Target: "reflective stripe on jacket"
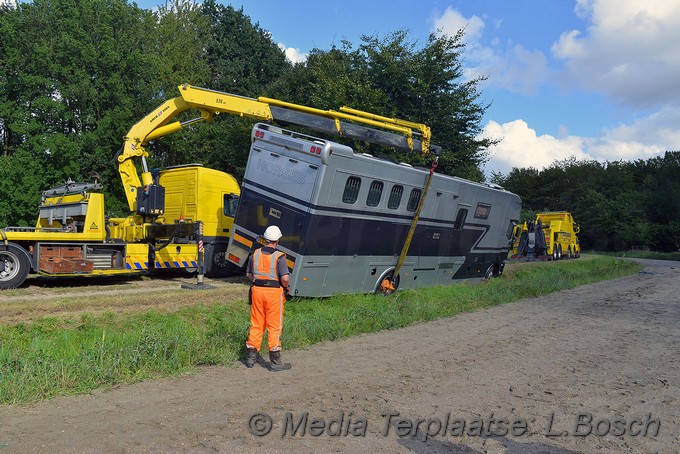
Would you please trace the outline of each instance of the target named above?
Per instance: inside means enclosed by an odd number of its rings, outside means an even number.
[[[277,273],[277,263],[279,258],[286,255],[283,252],[275,251],[271,254],[263,254],[261,249],[257,249],[253,255],[253,275],[255,280],[263,280],[278,281],[279,277]]]

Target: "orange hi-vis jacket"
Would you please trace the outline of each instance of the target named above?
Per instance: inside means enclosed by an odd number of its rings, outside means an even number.
[[[284,291],[280,284],[277,269],[277,263],[280,257],[286,255],[279,251],[275,251],[271,254],[262,253],[262,249],[257,249],[253,254],[252,268],[254,279],[254,284],[252,288],[252,300],[249,335],[245,345],[250,348],[260,349],[265,328],[268,332],[268,351],[281,351],[280,337],[283,329],[284,305],[285,301]]]

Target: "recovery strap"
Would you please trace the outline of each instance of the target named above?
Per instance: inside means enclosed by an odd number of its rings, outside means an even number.
[[[395,284],[408,252],[419,218],[425,199],[433,177],[434,172],[438,164],[439,156],[436,156],[433,162],[421,197],[413,218],[404,244],[400,255],[393,273],[391,277],[383,280],[381,284],[381,290],[385,293],[391,292],[396,289]]]

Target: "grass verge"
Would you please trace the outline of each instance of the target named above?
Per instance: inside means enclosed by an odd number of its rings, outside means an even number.
[[[0,404],[27,403],[59,395],[85,393],[101,387],[188,372],[201,365],[229,365],[243,355],[243,343],[248,331],[249,306],[244,302],[225,305],[199,304],[170,313],[151,311],[141,314],[82,315],[76,319],[45,318],[35,322],[0,326]],[[321,341],[339,339],[357,334],[401,327],[536,296],[595,282],[629,275],[642,269],[637,263],[609,257],[585,257],[575,261],[538,263],[508,268],[503,277],[478,285],[458,285],[401,291],[390,297],[371,295],[351,295],[291,302],[286,306],[284,342],[287,349],[306,347]]]
[[[671,252],[667,253],[648,251],[634,251],[630,251],[608,252],[593,252],[594,254],[618,257],[629,258],[639,258],[648,259],[663,260],[680,261],[680,252]]]

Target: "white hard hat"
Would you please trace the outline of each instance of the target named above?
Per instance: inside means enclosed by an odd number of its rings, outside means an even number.
[[[279,240],[282,236],[281,230],[280,230],[278,226],[272,225],[267,228],[264,233],[263,237],[268,241],[275,242]]]

